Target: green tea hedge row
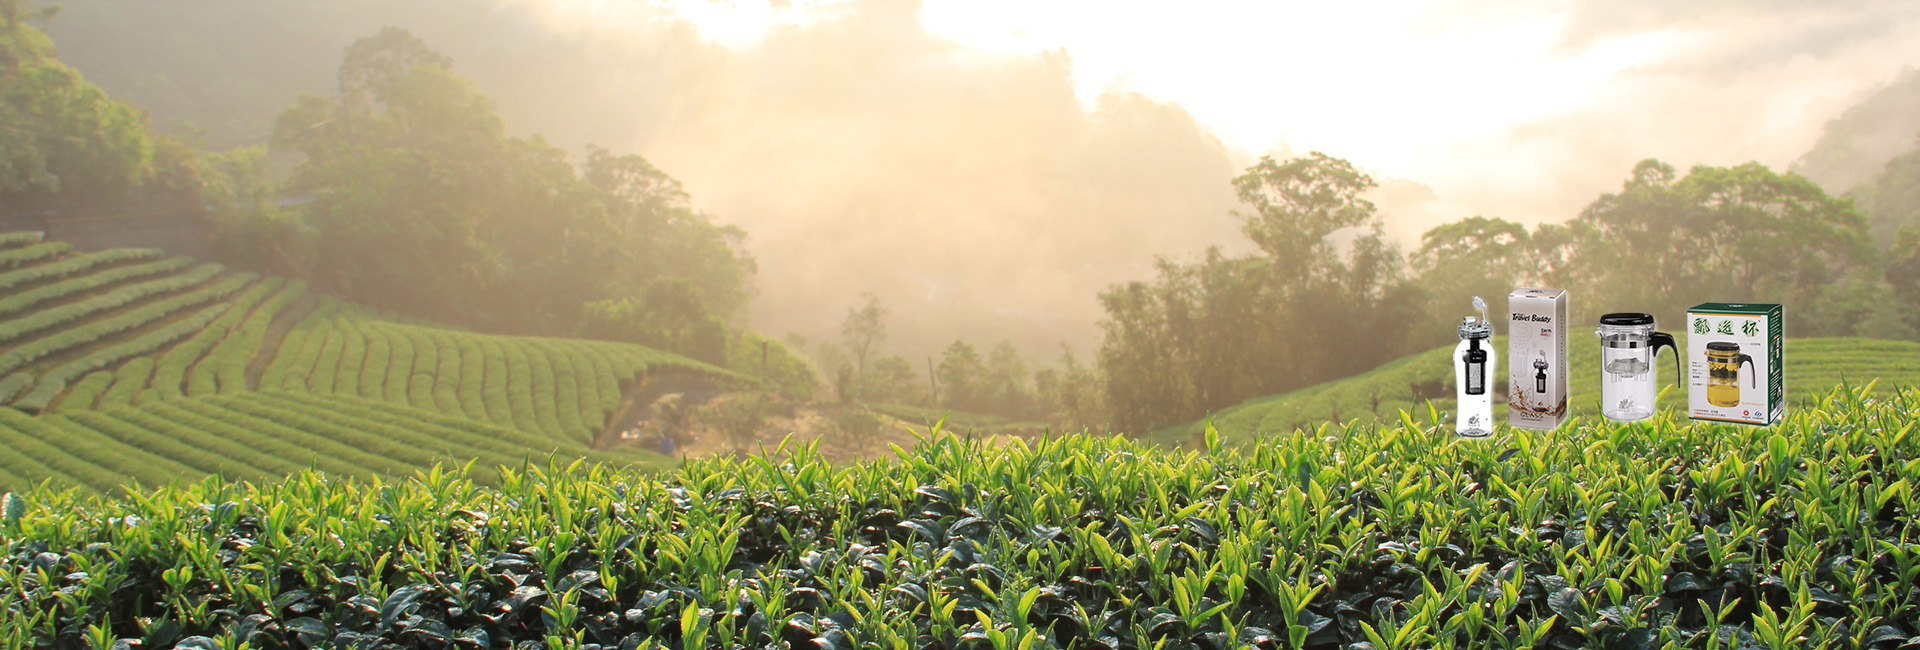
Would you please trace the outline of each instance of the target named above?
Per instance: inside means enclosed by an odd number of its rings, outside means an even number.
[[[401,332],[388,328],[383,328],[383,334],[389,345],[389,359],[383,387],[384,397],[387,401],[399,404],[409,404],[408,393],[413,372],[415,351],[412,339]]]
[[[443,332],[438,331],[422,332],[422,339],[427,341],[435,348],[437,363],[433,372],[434,381],[431,391],[434,410],[455,415],[462,415],[463,411],[457,395],[460,372],[460,351]]]
[[[168,316],[180,310],[224,297],[238,290],[253,280],[253,274],[243,273],[187,293],[167,297],[105,319],[94,320],[11,348],[0,354],[0,373],[11,371],[48,355],[93,342],[104,337],[134,329]]]
[[[519,429],[514,419],[509,394],[510,378],[508,359],[498,339],[493,337],[479,338],[478,344],[483,358],[481,397],[487,414],[486,420],[502,426]]]
[[[221,341],[210,354],[210,361],[214,364],[219,393],[232,394],[247,391],[246,372],[263,345],[272,322],[307,293],[305,281],[295,280],[287,283],[276,293],[253,311],[234,334]]]
[[[458,336],[452,340],[458,351],[460,360],[460,373],[456,395],[460,405],[460,411],[469,418],[484,422],[488,420],[489,414],[484,401],[485,397],[484,374],[487,364],[476,337],[472,336]]]
[[[506,452],[513,449],[558,450],[565,452],[585,452],[585,447],[551,439],[537,432],[527,432],[500,425],[443,414],[396,403],[381,401],[353,401],[302,393],[287,392],[264,394],[263,398],[301,404],[314,408],[336,409],[354,416],[389,424],[418,426],[430,431],[443,431],[446,435],[491,442],[479,443],[497,451]]]
[[[334,391],[341,350],[345,343],[344,321],[337,318],[329,321],[326,325],[316,361],[307,375],[306,388],[317,392],[330,393]]]
[[[559,421],[556,405],[558,388],[554,366],[541,347],[526,339],[515,343],[526,356],[532,374],[531,391],[535,420],[542,431],[557,439],[572,439],[571,432],[564,429]]]
[[[9,402],[16,396],[29,389],[34,383],[35,378],[32,373],[25,371],[19,371],[7,375],[0,379],[0,405]]]
[[[339,360],[336,367],[333,392],[348,395],[360,395],[360,389],[358,383],[363,370],[362,366],[366,359],[366,342],[356,321],[347,320],[337,323],[336,328],[341,332],[342,342]]]
[[[41,458],[59,457],[71,460],[69,475],[87,481],[89,487],[105,493],[122,484],[137,481],[148,486],[160,486],[176,480],[196,480],[204,476],[194,470],[135,448],[111,443],[110,439],[80,427],[60,426],[51,418],[35,418],[7,409],[0,409],[0,427],[10,428],[32,439],[33,443],[16,447],[17,452]]]
[[[226,303],[229,307],[220,317],[185,341],[168,349],[158,360],[152,380],[152,386],[165,398],[179,398],[190,394],[187,388],[189,370],[241,320],[245,317],[249,308],[271,290],[275,280],[271,278],[264,282],[256,284]],[[202,385],[202,392],[208,388]]]
[[[94,290],[129,280],[175,271],[192,263],[192,259],[184,256],[151,263],[107,268],[101,271],[50,284],[9,296],[0,300],[0,316],[22,311],[44,302]]]
[[[47,242],[15,248],[0,250],[0,267],[8,267],[55,257],[71,249],[71,245],[65,242]]]
[[[69,392],[59,400],[56,410],[61,413],[91,409],[96,400],[114,381],[113,371],[99,370],[87,374],[78,382],[74,384]]]
[[[382,443],[377,449],[368,447],[375,439],[361,432],[304,417],[297,413],[277,410],[267,417],[237,411],[205,401],[196,400],[192,402],[178,402],[180,408],[198,413],[205,417],[242,428],[259,437],[299,447],[298,451],[280,454],[286,457],[324,457],[331,462],[349,465],[360,472],[381,475],[403,475],[414,469],[408,463],[383,454],[392,450]]]
[[[239,341],[244,335],[240,329],[271,296],[279,296],[277,292],[285,282],[282,278],[270,277],[230,302],[231,308],[229,314],[207,328],[221,334],[215,341],[193,364],[187,379],[187,395],[210,395],[220,391],[219,376],[230,362],[229,356],[241,356],[251,359],[251,351],[240,349],[244,343],[237,345],[229,342]],[[244,373],[245,359],[239,364]]]
[[[283,476],[290,472],[295,472],[310,466],[294,457],[281,457],[270,451],[256,446],[247,434],[220,423],[203,420],[190,413],[173,413],[165,410],[171,402],[154,404],[147,407],[104,412],[106,416],[160,437],[179,442],[189,448],[217,454],[222,457],[240,463],[240,468],[256,468],[261,474],[222,475],[234,480]],[[152,443],[128,443],[159,451]],[[186,457],[175,456],[176,460],[197,466]],[[311,466],[322,469],[322,463],[316,462]]]
[[[257,417],[264,421],[283,423],[307,431],[327,432],[331,439],[346,443],[380,460],[398,463],[382,473],[403,475],[417,467],[426,467],[449,458],[475,458],[484,466],[518,463],[520,458],[469,445],[450,437],[425,435],[416,423],[389,424],[357,418],[351,415],[321,410],[294,403],[270,400],[220,402],[213,406]]]
[[[266,471],[213,451],[221,447],[204,448],[193,443],[213,441],[209,435],[197,440],[187,440],[142,428],[113,417],[102,411],[83,411],[63,415],[73,426],[82,427],[105,436],[120,444],[159,456],[204,475],[219,475],[232,480],[256,480],[269,476]]]
[[[228,304],[214,304],[193,315],[177,320],[162,327],[147,331],[134,338],[89,353],[84,356],[56,367],[42,375],[32,390],[14,402],[16,406],[36,411],[44,408],[67,387],[68,382],[83,375],[131,357],[147,354],[175,341],[200,331],[228,310]]]
[[[233,453],[227,447],[238,447],[255,453],[248,458],[249,463],[267,469],[277,475],[311,466],[319,470],[344,476],[375,476],[376,472],[353,464],[332,453],[337,448],[322,446],[328,452],[316,452],[310,435],[277,427],[271,432],[261,430],[254,422],[240,423],[205,415],[181,406],[204,401],[190,399],[153,404],[138,414],[129,414],[138,419],[140,415],[151,414],[226,439],[225,447],[214,447],[226,453]],[[150,418],[141,422],[149,426],[154,424]]]
[[[44,231],[8,231],[0,234],[0,248],[11,248],[40,243],[44,238]]]
[[[115,371],[113,384],[97,400],[97,408],[109,408],[131,405],[136,395],[147,386],[156,364],[152,357],[141,357],[127,362]]]
[[[338,309],[338,302],[327,296],[319,296],[317,307],[285,335],[260,379],[260,386],[264,388],[304,388],[307,371],[317,359],[321,337],[314,332]]]
[[[0,322],[0,341],[14,339],[30,333],[77,320],[104,311],[121,307],[152,296],[173,292],[201,285],[218,275],[223,269],[219,264],[207,264],[188,272],[166,278],[127,285],[98,296],[36,311],[26,316]]]
[[[391,365],[391,351],[390,334],[377,328],[371,328],[364,333],[366,340],[366,357],[362,364],[358,384],[358,396],[371,399],[383,399],[386,392],[386,377]]]
[[[571,363],[576,383],[579,400],[576,408],[580,419],[587,429],[587,440],[590,442],[600,429],[604,428],[606,413],[600,406],[602,400],[599,395],[601,383],[598,379],[598,374],[586,353],[571,345],[560,345],[565,357]]]
[[[406,377],[406,403],[427,410],[437,410],[432,389],[434,379],[439,367],[439,350],[422,330],[415,328],[407,328],[400,331],[410,342],[413,357],[411,366]]]
[[[62,277],[86,271],[96,266],[107,265],[128,261],[156,258],[163,254],[162,250],[150,248],[126,248],[109,250],[70,257],[56,261],[0,273],[0,291],[25,284],[51,278]]]

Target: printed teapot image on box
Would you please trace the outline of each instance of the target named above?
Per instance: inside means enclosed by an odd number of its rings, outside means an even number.
[[[1768,426],[1784,414],[1784,371],[1782,306],[1777,304],[1729,303],[1703,303],[1690,309],[1688,315],[1688,400],[1693,419]]]
[[[1567,412],[1569,400],[1566,353],[1567,293],[1561,289],[1518,288],[1509,295],[1508,360],[1508,421],[1511,426],[1550,430],[1559,426]]]

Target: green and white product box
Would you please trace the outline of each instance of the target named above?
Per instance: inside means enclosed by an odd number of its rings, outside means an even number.
[[[1520,288],[1510,293],[1507,361],[1509,370],[1508,393],[1508,423],[1512,426],[1550,430],[1558,427],[1566,417],[1569,400],[1567,369],[1567,349],[1568,297],[1566,291],[1558,289]]]
[[[1782,306],[1778,304],[1737,303],[1702,303],[1688,311],[1687,363],[1689,412],[1692,419],[1766,426],[1778,420],[1784,415],[1784,334]]]

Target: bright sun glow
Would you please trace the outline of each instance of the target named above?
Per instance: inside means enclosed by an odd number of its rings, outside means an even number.
[[[1445,18],[1431,0],[1396,0],[1386,3],[1191,2],[1178,4],[1079,0],[1039,3],[1028,0],[925,0],[920,14],[929,31],[989,52],[1037,52],[1064,48],[1072,56],[1079,95],[1089,105],[1102,92],[1119,87],[1179,103],[1233,146],[1253,153],[1284,144],[1296,150],[1323,149],[1391,174],[1414,174],[1422,153],[1449,141],[1473,137],[1579,105],[1601,84],[1622,71],[1654,60],[1671,45],[1672,35],[1655,33],[1608,40],[1569,57],[1553,53],[1566,18],[1562,9],[1548,5],[1476,19]],[[712,41],[731,47],[749,47],[776,25],[807,23],[847,0],[657,0],[649,5],[679,15]],[[566,0],[567,9],[600,18],[631,4],[625,0]]]
[[[1480,20],[1437,19],[1432,2],[1405,0],[1388,3],[1180,3],[1177,18],[1165,4],[1078,0],[1040,5],[1018,0],[929,0],[923,13],[930,30],[993,51],[1035,51],[1064,47],[1072,55],[1083,100],[1117,85],[1179,103],[1231,143],[1256,152],[1284,142],[1295,149],[1323,148],[1390,172],[1405,173],[1423,144],[1442,134],[1469,136],[1578,105],[1597,86],[1624,69],[1655,59],[1663,49],[1664,37],[1646,36],[1612,40],[1569,59],[1552,54],[1566,16],[1547,7]]]

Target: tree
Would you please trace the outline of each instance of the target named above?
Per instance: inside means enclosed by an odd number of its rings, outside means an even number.
[[[128,102],[114,99],[58,59],[51,39],[28,22],[46,20],[56,13],[58,7],[41,7],[27,0],[0,0],[0,21],[6,21],[0,35],[0,79],[0,198],[16,200],[57,196],[99,200],[104,196],[119,197],[132,190],[155,190],[163,197],[191,203],[199,181],[193,173],[194,151],[178,141],[152,132],[145,112]],[[153,198],[132,197],[127,199],[150,203]]]
[[[1527,286],[1537,278],[1532,238],[1526,226],[1501,219],[1476,216],[1434,227],[1422,235],[1422,245],[1408,259],[1424,304],[1418,326],[1412,329],[1410,345],[1416,349],[1441,345],[1453,340],[1452,327],[1457,324],[1472,296],[1481,296],[1497,309],[1505,302],[1499,300],[1515,287]]]
[[[913,363],[901,355],[888,355],[874,360],[866,372],[860,375],[858,393],[862,400],[873,403],[889,403],[906,404],[923,403],[924,391]]]
[[[753,260],[743,252],[744,232],[695,211],[678,183],[642,158],[591,147],[579,168],[541,137],[509,138],[491,100],[470,81],[450,70],[451,60],[401,28],[387,28],[348,47],[340,70],[338,98],[303,96],[276,118],[273,147],[303,156],[282,192],[310,197],[311,202],[290,210],[299,227],[264,229],[286,239],[281,247],[318,287],[376,307],[492,331],[559,336],[580,331],[597,312],[586,304],[603,302],[601,313],[623,300],[633,303],[636,332],[607,335],[652,339],[694,357],[725,364],[726,319],[740,314],[752,292]]]
[[[942,394],[937,397],[938,404],[950,408],[969,411],[978,409],[984,403],[982,386],[985,370],[985,364],[981,356],[973,345],[957,338],[943,352],[936,370],[937,378]]]
[[[378,104],[387,104],[399,81],[418,67],[428,66],[443,69],[452,69],[452,59],[428,47],[426,43],[405,29],[388,26],[373,36],[360,39],[348,47],[338,73],[338,87],[342,107],[341,116],[344,124],[350,129],[354,118],[372,113]]]
[[[1001,340],[987,355],[981,374],[981,389],[984,412],[1016,419],[1023,419],[1037,415],[1034,394],[1028,383],[1029,376],[1026,362],[1008,340]]]
[[[714,425],[726,439],[733,450],[738,453],[749,453],[760,440],[760,435],[767,418],[772,415],[776,404],[772,396],[763,392],[733,394],[719,397],[703,408],[702,419]]]
[[[864,457],[877,447],[886,422],[879,415],[868,409],[860,406],[844,406],[836,410],[829,423],[827,434],[837,448],[846,450],[853,457]]]
[[[1600,196],[1575,219],[1584,232],[1575,244],[1580,277],[1595,309],[1652,312],[1661,321],[1674,322],[1708,290],[1716,300],[1818,304],[1827,288],[1860,269],[1873,268],[1877,258],[1865,218],[1849,202],[1828,196],[1817,184],[1796,174],[1780,175],[1755,162],[1731,167],[1695,166],[1684,178],[1660,160],[1641,161],[1620,192]],[[1813,309],[1790,310],[1788,327],[1800,335],[1817,336],[1832,330],[1832,318]]]
[[[1232,259],[1210,248],[1199,263],[1182,264],[1160,259],[1156,282],[1119,285],[1100,296],[1107,313],[1099,365],[1115,427],[1135,432],[1195,416],[1254,396],[1279,392],[1363,370],[1404,353],[1407,329],[1417,313],[1418,291],[1405,284],[1403,257],[1387,240],[1373,204],[1361,197],[1375,182],[1345,161],[1316,152],[1284,163],[1265,156],[1233,182],[1246,211],[1234,213],[1260,252]]]
[[[715,316],[708,313],[690,282],[682,278],[657,278],[643,289],[639,298],[590,302],[582,306],[585,312],[578,334],[586,337],[635,343],[673,352],[716,365],[728,365],[728,328]]]
[[[1105,430],[1105,408],[1101,401],[1101,382],[1094,368],[1081,364],[1074,355],[1070,346],[1063,342],[1057,368],[1044,368],[1035,372],[1034,381],[1037,393],[1047,408],[1051,425],[1058,431],[1071,432],[1090,431],[1098,433]]]
[[[847,317],[842,326],[842,341],[853,358],[855,375],[865,375],[868,363],[887,336],[884,320],[888,310],[880,305],[877,295],[872,292],[860,294],[865,304],[858,309],[849,308]]]

